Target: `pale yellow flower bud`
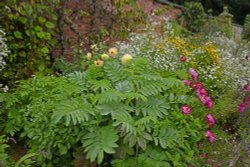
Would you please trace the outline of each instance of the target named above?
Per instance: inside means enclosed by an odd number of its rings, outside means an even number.
[[[109,57],[107,54],[102,54],[101,56],[102,60],[106,60],[110,58]]]
[[[87,53],[87,59],[90,60],[92,59],[92,54],[91,53]]]
[[[125,64],[129,62],[132,58],[132,56],[128,54],[125,54],[121,59],[122,64]]]

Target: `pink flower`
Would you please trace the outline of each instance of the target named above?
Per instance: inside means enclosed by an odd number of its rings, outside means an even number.
[[[206,154],[204,153],[202,154],[201,155],[202,158],[206,158]]]
[[[190,74],[193,80],[197,81],[198,79],[198,75],[196,71],[192,68],[189,69],[189,74]]]
[[[244,84],[242,90],[244,91],[248,91],[249,89],[249,85],[245,84],[245,86]]]
[[[245,103],[250,103],[250,96],[248,96],[245,101]]]
[[[206,97],[208,96],[204,95],[200,95],[202,96],[198,96],[201,102],[205,105],[207,102]]]
[[[207,114],[205,120],[206,118],[206,121],[210,128],[212,128],[216,122],[216,121],[212,114]]]
[[[211,109],[213,106],[213,101],[210,99],[209,101],[208,99],[206,105],[208,109]]]
[[[240,105],[239,103],[239,112],[243,113],[248,106],[249,105],[245,103],[241,103]]]
[[[213,102],[209,96],[203,95],[199,95],[201,96],[198,96],[201,102],[205,105],[206,105],[206,107],[210,109],[211,108],[213,107]]]
[[[198,98],[200,96],[208,95],[207,94],[207,90],[203,88],[200,88],[196,90]]]
[[[198,89],[203,88],[203,84],[200,82],[195,82],[197,83],[190,85],[193,87],[191,88]]]
[[[206,131],[206,136],[210,142],[213,142],[215,139],[215,137],[213,133],[209,130]]]
[[[210,164],[211,160],[209,159],[207,159],[206,162],[206,164]]]
[[[187,86],[190,86],[191,85],[191,81],[187,80],[183,80],[182,82]]]
[[[191,108],[190,107],[186,105],[182,105],[181,108],[182,113],[186,115],[191,114]]]

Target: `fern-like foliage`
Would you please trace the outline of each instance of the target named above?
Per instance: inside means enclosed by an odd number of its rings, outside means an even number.
[[[90,104],[89,104],[81,98],[75,98],[59,103],[55,108],[52,115],[52,119],[54,123],[58,123],[60,120],[64,118],[65,125],[68,126],[71,124],[75,125],[80,124],[87,121],[91,118],[91,115],[94,115],[94,111],[91,106]]]
[[[165,99],[164,98],[160,99],[153,97],[151,97],[147,100],[149,101],[143,102],[145,101],[139,100],[136,104],[136,115],[140,115],[140,112],[145,118],[145,116],[149,116],[162,118],[167,115],[168,115],[168,111],[170,108],[171,107],[167,104]]]
[[[107,62],[105,66],[104,67],[104,71],[106,75],[108,78],[109,79],[114,83],[116,83],[126,78],[127,77],[125,71],[124,72],[124,67],[122,65],[115,62]]]
[[[118,137],[117,133],[113,127],[111,126],[103,126],[105,127],[94,128],[82,138],[83,147],[85,148],[85,152],[87,152],[87,158],[89,158],[92,163],[96,158],[97,160],[97,162],[100,163],[102,162],[104,157],[104,153],[112,154],[115,153],[115,149],[113,149],[119,146],[116,143],[119,137]]]
[[[196,129],[201,129],[199,120],[195,120],[191,117],[184,117],[179,108],[180,104],[192,104],[194,99],[185,94],[183,82],[173,77],[165,77],[160,73],[150,68],[146,59],[140,58],[123,65],[116,59],[110,59],[104,62],[103,66],[99,67],[92,65],[84,72],[76,72],[60,77],[49,76],[21,81],[14,92],[6,93],[0,95],[1,104],[0,113],[5,116],[7,121],[2,119],[4,131],[11,135],[16,135],[28,142],[27,144],[31,152],[45,152],[46,155],[38,155],[36,166],[40,166],[46,162],[56,159],[60,166],[66,165],[60,160],[72,157],[71,152],[81,145],[86,155],[86,158],[93,162],[95,161],[101,165],[105,165],[107,159],[118,157],[123,159],[114,161],[114,166],[118,165],[123,166],[127,162],[132,164],[129,166],[151,166],[155,164],[159,166],[164,166],[189,163],[190,156],[187,158],[181,158],[189,154],[193,146],[200,138]],[[149,155],[150,150],[157,156]]]
[[[6,136],[2,135],[1,137],[0,135],[0,164],[1,166],[5,166],[5,164],[7,161],[7,160],[9,157],[6,150],[9,146],[6,144],[7,140],[6,141]]]

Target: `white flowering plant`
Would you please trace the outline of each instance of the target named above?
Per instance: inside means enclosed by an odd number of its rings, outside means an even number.
[[[9,56],[8,55],[8,51],[9,53],[6,43],[6,38],[3,36],[5,36],[5,32],[4,31],[0,29],[0,73],[6,64],[5,59],[4,61],[5,57]]]

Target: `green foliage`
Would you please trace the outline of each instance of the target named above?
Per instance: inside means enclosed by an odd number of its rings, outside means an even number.
[[[117,15],[116,20],[119,25],[120,29],[119,30],[119,37],[125,39],[132,30],[134,30],[136,26],[141,24],[145,22],[146,15],[145,14],[139,7],[137,2],[133,0],[113,0],[112,3],[112,5],[116,7],[117,11]]]
[[[244,23],[244,38],[248,40],[249,42],[250,38],[250,14],[246,15]]]
[[[23,140],[27,141],[29,151],[37,153],[35,160],[37,165],[69,165],[73,160],[73,154],[78,148],[82,148],[86,154],[86,158],[103,165],[113,161],[113,165],[120,164],[125,165],[127,161],[131,162],[130,166],[136,164],[137,166],[143,164],[150,165],[157,161],[159,166],[166,165],[188,164],[194,161],[193,157],[197,151],[194,147],[197,141],[201,140],[202,135],[199,131],[203,128],[200,120],[191,116],[186,116],[181,113],[179,108],[181,104],[185,104],[194,105],[195,100],[186,94],[185,87],[181,81],[173,77],[166,77],[154,70],[150,68],[146,59],[142,58],[133,60],[129,63],[122,66],[117,59],[110,59],[104,62],[103,68],[91,64],[86,72],[78,72],[72,73],[64,77],[59,77],[50,76],[30,79],[25,81],[21,81],[14,92],[1,94],[3,101],[0,113],[7,116],[6,120],[1,120],[4,126],[5,132],[11,135],[17,135]],[[155,152],[155,155],[149,156],[149,152]],[[137,159],[132,162],[131,159]]]
[[[47,74],[51,72],[50,65],[51,67],[50,49],[56,42],[54,38],[55,34],[55,22],[57,18],[52,9],[49,5],[42,1],[39,1],[35,3],[33,1],[27,2],[19,2],[15,0],[9,0],[0,3],[1,10],[1,14],[0,19],[3,20],[0,24],[4,31],[6,31],[7,44],[10,51],[9,56],[5,58],[6,66],[1,77],[1,81],[5,83],[13,84],[14,81],[25,78],[29,77],[32,75],[42,75]]]
[[[2,135],[0,137],[0,165],[3,166],[7,163],[7,160],[9,157],[6,151],[6,150],[9,146],[5,143],[7,142],[6,136]]]
[[[202,30],[205,34],[214,35],[218,34],[218,33],[222,34],[227,37],[230,38],[231,38],[233,34],[233,30],[232,25],[226,22],[222,22],[221,20],[222,19],[218,17],[214,17],[209,19],[208,19],[207,23],[204,26]]]
[[[87,152],[87,158],[91,160],[89,161],[95,161],[93,160],[97,159],[97,162],[100,163],[103,161],[104,156],[104,152],[110,154],[114,154],[116,151],[113,149],[119,146],[116,143],[119,138],[115,129],[111,126],[106,126],[95,129],[95,128],[91,129],[89,133],[85,135],[82,139],[83,147],[85,147],[85,150],[83,151]]]
[[[192,31],[195,32],[199,32],[204,24],[205,24],[206,20],[206,14],[202,5],[200,2],[187,2],[186,4],[185,2],[185,7],[183,11],[183,14],[186,19],[187,23],[187,28]]]

